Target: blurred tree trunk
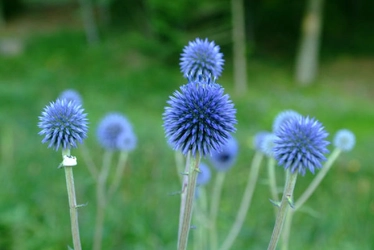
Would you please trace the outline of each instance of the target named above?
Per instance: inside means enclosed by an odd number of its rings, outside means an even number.
[[[245,28],[244,9],[243,0],[231,0],[232,23],[233,27],[232,39],[233,41],[233,67],[235,90],[237,94],[245,93],[247,90],[246,54],[245,33]]]
[[[110,0],[99,0],[97,4],[98,9],[99,13],[100,22],[103,27],[106,27],[110,25],[111,19],[110,6],[112,1]]]
[[[98,31],[94,16],[93,6],[91,2],[91,0],[79,0],[81,11],[84,27],[86,35],[87,41],[90,44],[94,44],[99,42],[99,38]]]
[[[4,1],[0,0],[0,28],[4,27],[6,23],[5,20],[4,9],[3,2]]]
[[[306,12],[302,22],[302,36],[299,49],[296,60],[296,79],[299,84],[304,85],[309,85],[315,78],[317,74],[318,66],[318,58],[319,52],[320,38],[322,26],[322,20],[323,0],[308,0]]]

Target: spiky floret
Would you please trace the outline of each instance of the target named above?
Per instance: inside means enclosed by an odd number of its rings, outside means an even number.
[[[188,46],[185,46],[181,55],[180,63],[181,71],[184,75],[187,78],[191,76],[195,78],[200,74],[217,78],[221,75],[223,68],[224,61],[223,58],[223,54],[219,52],[220,50],[219,46],[215,45],[214,41],[210,42],[209,43],[208,39],[203,40],[197,37],[193,42],[189,42]]]
[[[108,150],[116,150],[129,151],[135,149],[137,140],[132,128],[131,124],[125,116],[119,113],[113,112],[115,113],[109,113],[103,117],[98,126],[96,135],[99,142],[102,147]]]
[[[355,136],[353,132],[349,130],[345,129],[340,129],[335,135],[333,141],[334,146],[339,149],[343,151],[348,151],[352,150],[355,144]]]
[[[179,150],[185,155],[190,151],[194,156],[198,153],[203,156],[210,154],[211,150],[217,150],[229,139],[230,133],[235,131],[235,125],[237,122],[235,117],[236,111],[232,102],[227,94],[224,94],[224,89],[219,85],[215,83],[208,84],[190,79],[192,81],[185,85],[181,86],[179,91],[175,91],[168,101],[169,106],[165,108],[163,115],[165,133],[169,143],[174,149]]]
[[[279,165],[281,165],[293,173],[296,171],[304,176],[306,169],[313,173],[322,166],[321,162],[326,160],[324,154],[328,152],[326,146],[330,143],[324,140],[328,135],[321,123],[313,118],[305,117],[295,117],[290,119],[281,125],[280,128],[275,131],[276,138],[274,141],[274,146],[273,150],[275,159],[277,160]]]
[[[84,113],[84,109],[78,104],[76,102],[66,101],[66,99],[58,99],[54,102],[52,102],[47,106],[44,109],[41,116],[39,116],[39,121],[38,126],[42,129],[39,133],[39,135],[44,135],[43,143],[49,142],[48,148],[52,147],[57,151],[60,147],[63,149],[77,148],[77,142],[82,143],[87,136],[88,126],[87,114]]]

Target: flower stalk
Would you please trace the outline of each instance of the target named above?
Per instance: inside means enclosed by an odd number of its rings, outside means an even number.
[[[63,167],[65,172],[66,182],[68,197],[70,214],[71,224],[71,228],[72,236],[73,240],[74,250],[81,250],[81,244],[79,230],[78,215],[77,208],[78,208],[76,200],[74,181],[73,172],[73,166],[66,166],[63,161],[62,166]],[[70,149],[63,149],[62,152],[62,156],[65,161],[66,157],[70,157]]]
[[[268,250],[274,250],[276,247],[282,230],[283,224],[289,208],[289,206],[293,207],[292,201],[293,197],[293,192],[296,182],[298,174],[297,172],[293,173],[291,173],[288,169],[287,171],[287,177],[281,202],[279,206],[279,210],[277,216],[275,224],[269,245],[268,246]]]
[[[178,241],[178,250],[183,250],[187,249],[189,231],[190,231],[191,220],[192,216],[193,204],[195,196],[195,192],[197,177],[199,170],[200,155],[198,154],[194,157],[190,157],[190,161],[188,162],[189,166],[188,178],[188,182],[186,190],[186,198],[185,202],[184,207],[180,207],[183,212],[182,223],[180,227],[180,233]]]
[[[111,151],[106,151],[103,158],[103,165],[101,170],[98,176],[96,188],[97,205],[96,216],[95,229],[93,249],[96,250],[100,250],[102,247],[103,230],[105,214],[106,204],[107,206],[106,188],[106,184],[109,174],[113,152]]]
[[[211,206],[210,213],[210,221],[211,219],[210,228],[210,243],[211,249],[217,249],[217,229],[216,224],[218,213],[223,184],[226,176],[226,172],[217,172],[213,189],[212,194]]]
[[[254,156],[251,167],[249,172],[247,184],[235,221],[227,237],[222,245],[221,250],[227,250],[231,248],[241,229],[245,219],[251,203],[254,191],[258,177],[260,167],[263,157],[263,153],[257,151]]]

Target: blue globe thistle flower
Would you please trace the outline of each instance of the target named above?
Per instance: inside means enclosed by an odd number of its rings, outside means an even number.
[[[200,172],[198,173],[197,180],[197,185],[199,185],[199,186],[207,184],[210,181],[211,177],[211,173],[210,169],[206,164],[201,162],[199,166],[199,168]]]
[[[109,113],[101,120],[98,126],[97,131],[97,138],[102,147],[108,150],[114,150],[129,151],[134,149],[136,145],[136,137],[133,131],[132,126],[126,117],[119,113]]]
[[[348,151],[352,150],[355,144],[355,137],[354,133],[349,130],[345,129],[340,129],[335,135],[333,141],[334,146],[339,149],[343,151]]]
[[[181,71],[187,79],[187,77],[191,76],[195,79],[198,75],[200,73],[207,76],[212,76],[213,78],[217,78],[221,75],[223,68],[224,61],[223,58],[223,54],[219,52],[220,50],[219,46],[213,42],[209,42],[208,39],[203,40],[198,38],[197,37],[195,41],[189,42],[188,46],[185,46],[181,55],[180,63]]]
[[[330,143],[324,140],[328,135],[321,123],[313,118],[306,117],[294,117],[281,125],[281,127],[274,132],[277,137],[274,141],[274,146],[273,150],[275,159],[277,160],[279,165],[282,165],[285,169],[289,169],[292,173],[297,172],[304,175],[307,169],[314,174],[315,169],[318,169],[322,167],[321,162],[326,160],[324,154],[328,152],[326,146]]]
[[[280,112],[275,118],[273,124],[273,131],[275,131],[280,128],[282,124],[293,118],[297,117],[301,117],[301,115],[295,111],[291,110],[287,110]]]
[[[267,135],[271,133],[267,131],[261,131],[257,133],[256,133],[253,139],[253,145],[255,149],[255,150],[263,152],[262,151],[262,143],[266,135],[267,137]]]
[[[226,171],[230,169],[234,164],[236,160],[238,152],[238,145],[237,141],[234,137],[230,137],[227,142],[218,149],[217,150],[213,150],[210,159],[214,167],[219,171]]]
[[[86,114],[81,106],[74,102],[68,102],[64,99],[58,99],[54,102],[52,102],[47,106],[44,109],[41,116],[39,116],[39,121],[38,126],[42,129],[39,133],[39,135],[44,135],[43,143],[49,142],[48,148],[52,147],[57,151],[60,147],[63,149],[77,148],[77,142],[82,143],[87,136],[87,132],[88,130]]]
[[[203,156],[209,155],[212,149],[214,150],[220,148],[221,145],[225,144],[231,133],[236,130],[234,126],[237,122],[235,117],[236,111],[232,102],[227,94],[224,94],[224,90],[219,84],[206,84],[198,81],[194,81],[180,87],[180,91],[175,91],[167,103],[171,106],[165,108],[163,115],[165,133],[169,143],[176,150],[180,150],[186,155],[190,150],[194,157],[197,152]]]
[[[65,99],[69,102],[70,101],[75,101],[77,104],[82,105],[82,98],[80,94],[76,91],[72,89],[68,89],[64,91],[59,95],[58,99]]]
[[[268,133],[270,134],[265,135],[262,141],[261,145],[261,149],[260,151],[268,157],[273,157],[274,141],[276,138],[276,136],[272,133]]]

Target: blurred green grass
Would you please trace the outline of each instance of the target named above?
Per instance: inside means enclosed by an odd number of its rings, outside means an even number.
[[[106,112],[117,111],[124,113],[134,125],[134,129],[138,137],[138,148],[131,154],[118,198],[109,206],[104,235],[104,249],[175,249],[180,198],[169,194],[179,190],[179,183],[174,163],[174,154],[167,145],[162,128],[162,114],[169,95],[185,82],[180,73],[178,65],[179,54],[167,55],[176,60],[164,60],[167,49],[135,34],[111,34],[98,46],[87,47],[82,32],[59,31],[54,33],[32,37],[28,40],[25,53],[17,57],[0,58],[0,139],[1,145],[0,194],[0,249],[66,249],[66,244],[71,243],[68,208],[64,175],[57,167],[61,160],[60,152],[55,152],[39,142],[43,139],[38,134],[38,117],[45,106],[67,88],[73,88],[81,93],[90,124],[89,138],[84,142],[99,165],[102,151],[96,143],[95,132],[97,123]],[[219,225],[220,236],[224,236],[232,222],[243,191],[253,151],[250,147],[250,140],[255,133],[261,130],[270,130],[274,116],[283,109],[293,109],[304,115],[314,116],[323,123],[330,134],[330,141],[337,129],[348,128],[356,134],[357,144],[353,151],[343,154],[306,205],[317,213],[317,218],[303,212],[295,215],[291,235],[291,249],[373,249],[372,228],[374,221],[373,163],[374,157],[372,153],[374,114],[373,58],[358,58],[342,57],[322,63],[319,80],[312,86],[301,88],[293,82],[292,63],[261,58],[249,59],[248,71],[249,93],[239,96],[235,95],[232,83],[232,67],[228,58],[222,78],[218,80],[232,97],[238,112],[238,130],[236,135],[241,147],[237,165],[228,175],[224,190]],[[266,179],[266,174],[263,170],[260,174],[260,183],[255,191],[254,201],[234,249],[265,249],[269,240],[274,222],[272,205],[268,202],[269,195],[267,186],[262,184]],[[74,169],[78,202],[89,204],[80,210],[80,227],[84,249],[92,245],[95,209],[94,183],[83,163],[79,161],[80,150],[73,150],[80,164]],[[308,174],[297,181],[296,196],[302,192],[314,176]],[[282,182],[282,169],[278,168],[278,182]]]

